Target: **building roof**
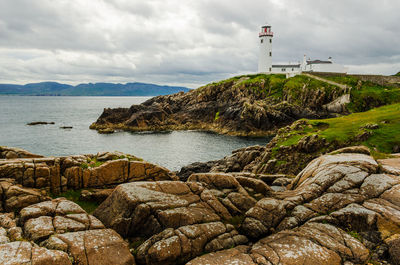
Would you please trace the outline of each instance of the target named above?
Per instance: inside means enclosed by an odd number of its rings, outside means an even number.
[[[308,66],[310,64],[332,64],[332,61],[327,61],[317,60],[313,60],[311,61],[307,61]]]
[[[292,65],[288,64],[289,65],[272,65],[272,68],[300,68],[300,64],[296,64]]]

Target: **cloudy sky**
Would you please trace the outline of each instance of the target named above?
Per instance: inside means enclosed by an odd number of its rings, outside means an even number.
[[[305,54],[313,59],[325,59],[332,56],[335,61],[349,66],[351,73],[363,73],[393,74],[400,71],[400,0],[247,0],[35,0],[0,0],[0,83],[20,83],[47,81],[57,81],[72,84],[87,82],[149,82],[158,84],[183,85],[194,88],[209,82],[244,73],[251,73],[257,71],[258,51],[258,32],[261,25],[267,22],[271,25],[274,32],[273,63],[298,62]]]

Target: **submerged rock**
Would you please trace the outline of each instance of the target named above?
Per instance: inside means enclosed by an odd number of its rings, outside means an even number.
[[[54,125],[55,123],[56,122],[51,122],[37,121],[38,122],[33,122],[27,123],[28,126],[41,125]]]

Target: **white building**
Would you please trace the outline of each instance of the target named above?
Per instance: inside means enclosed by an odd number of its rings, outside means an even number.
[[[303,63],[291,64],[282,64],[272,65],[272,45],[273,33],[271,30],[271,26],[267,25],[261,27],[261,32],[259,33],[259,37],[260,41],[259,44],[260,50],[259,48],[260,56],[259,54],[258,72],[263,73],[285,74],[288,76],[293,76],[302,72],[326,72],[343,73],[347,73],[347,68],[341,65],[333,63],[331,56],[327,61],[317,60],[306,60],[306,56],[304,55]]]
[[[271,32],[271,26],[266,25],[268,26],[262,26],[261,31],[259,34],[260,41],[259,48],[260,46],[259,52],[260,50],[259,58],[258,71],[261,72],[271,72],[272,70],[272,42],[273,32]]]

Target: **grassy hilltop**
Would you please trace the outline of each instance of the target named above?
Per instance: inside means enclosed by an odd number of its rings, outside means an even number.
[[[392,153],[393,146],[400,145],[400,103],[396,104],[390,105],[377,108],[364,112],[355,113],[345,116],[330,119],[312,120],[303,119],[307,125],[300,130],[292,130],[284,135],[277,146],[290,146],[296,144],[302,137],[307,136],[316,135],[330,143],[334,143],[339,146],[361,144],[376,150],[376,152],[387,153]]]

